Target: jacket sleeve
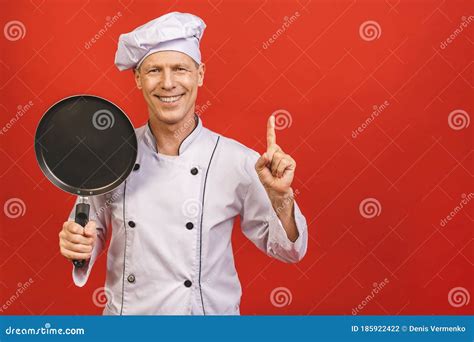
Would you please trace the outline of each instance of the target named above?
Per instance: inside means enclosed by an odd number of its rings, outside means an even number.
[[[306,219],[301,212],[295,200],[294,203],[294,216],[299,235],[297,239],[293,242],[289,239],[285,230],[275,211],[265,190],[259,179],[254,166],[259,156],[255,151],[246,161],[245,169],[250,181],[243,203],[241,214],[241,227],[244,234],[249,239],[261,250],[268,255],[284,262],[293,263],[299,262],[306,255],[308,235]]]
[[[78,268],[73,265],[72,276],[74,282],[76,286],[81,287],[85,285],[88,279],[93,266],[95,262],[106,246],[107,236],[107,228],[110,223],[110,212],[109,205],[104,195],[100,195],[87,198],[90,206],[89,220],[95,221],[97,226],[97,238],[92,253],[91,257],[82,268]],[[75,221],[75,209],[76,205],[81,200],[78,196],[69,216],[68,221]]]

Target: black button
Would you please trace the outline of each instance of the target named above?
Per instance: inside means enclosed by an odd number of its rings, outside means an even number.
[[[193,229],[194,225],[192,222],[187,222],[186,224],[186,228],[189,230]]]
[[[131,228],[134,228],[136,225],[134,221],[129,221],[128,224]]]
[[[130,283],[134,283],[135,281],[135,276],[132,274],[130,274],[127,278],[128,282]]]
[[[194,175],[198,174],[198,169],[195,167],[194,166],[191,170],[191,174]]]
[[[184,283],[185,286],[189,288],[190,287],[192,286],[192,282],[190,280],[186,280]]]
[[[140,164],[136,163],[133,168],[134,171],[136,171],[140,168]]]

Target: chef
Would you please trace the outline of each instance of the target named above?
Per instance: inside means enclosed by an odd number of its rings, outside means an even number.
[[[267,149],[262,155],[233,140],[205,128],[201,118],[194,113],[198,88],[203,85],[205,65],[201,60],[199,45],[206,26],[202,19],[192,14],[173,12],[162,16],[120,36],[114,62],[120,71],[132,69],[137,88],[142,92],[149,114],[149,122],[135,130],[138,141],[138,156],[132,173],[121,185],[110,193],[90,198],[91,212],[89,223],[83,228],[74,222],[74,208],[59,234],[60,251],[65,258],[87,260],[84,267],[73,267],[72,277],[75,284],[80,287],[84,286],[97,259],[104,250],[109,238],[105,292],[109,299],[103,313],[110,315],[180,315],[239,314],[241,287],[234,263],[231,236],[235,218],[239,216],[242,233],[267,255],[287,263],[298,263],[306,253],[308,234],[306,221],[294,199],[292,187],[296,163],[277,143],[274,117],[270,115],[266,131]]]

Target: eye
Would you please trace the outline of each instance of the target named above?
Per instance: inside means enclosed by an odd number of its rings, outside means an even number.
[[[148,73],[153,73],[158,71],[158,69],[154,68],[150,69],[149,68]]]
[[[183,67],[177,67],[176,70],[179,71],[187,71],[187,69]]]

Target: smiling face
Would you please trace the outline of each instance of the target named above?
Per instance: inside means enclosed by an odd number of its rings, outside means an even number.
[[[135,72],[135,78],[137,86],[142,92],[149,109],[150,116],[154,116],[159,121],[168,125],[176,125],[194,114],[195,103],[197,96],[198,87],[202,86],[204,77],[205,68],[204,63],[198,66],[191,57],[183,53],[175,51],[161,51],[149,55]]]

